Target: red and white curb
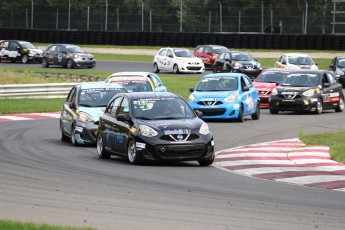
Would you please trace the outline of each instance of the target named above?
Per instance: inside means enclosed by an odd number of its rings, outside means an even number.
[[[329,147],[321,146],[307,146],[301,141],[297,139],[290,139],[257,144],[228,149],[220,151],[216,156],[215,165],[220,168],[248,176],[264,179],[301,185],[305,186],[336,190],[345,192],[345,165],[337,162],[330,159],[329,151]]]
[[[61,113],[59,112],[51,112],[47,113],[37,113],[19,114],[1,115],[0,118],[0,122],[3,121],[9,121],[28,120],[33,120],[46,119],[59,118]]]

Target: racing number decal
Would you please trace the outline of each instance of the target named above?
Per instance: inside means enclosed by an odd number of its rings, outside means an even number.
[[[323,101],[326,102],[338,102],[339,100],[339,92],[337,92],[333,93],[323,94]]]

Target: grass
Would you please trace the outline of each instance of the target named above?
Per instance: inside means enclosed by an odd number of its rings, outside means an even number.
[[[38,224],[23,222],[14,221],[0,220],[0,229],[3,230],[16,230],[20,229],[31,230],[94,230],[94,228],[81,228],[62,226],[57,226],[45,224]]]
[[[331,159],[335,161],[345,163],[345,141],[344,143],[345,137],[345,131],[341,131],[332,133],[323,133],[312,135],[304,135],[301,128],[300,128],[299,133],[299,139],[305,143],[307,145],[329,146],[330,147],[330,151]]]

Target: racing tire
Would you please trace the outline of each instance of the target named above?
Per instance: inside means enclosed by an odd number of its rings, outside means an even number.
[[[86,67],[89,69],[94,68],[91,66]]]
[[[70,69],[74,68],[74,64],[73,60],[69,59],[67,62],[67,64],[66,64],[68,69]]]
[[[100,159],[109,159],[111,156],[111,154],[110,154],[105,150],[104,145],[103,138],[101,134],[97,135],[97,140],[96,145],[97,153]]]
[[[129,163],[133,164],[133,165],[141,163],[140,162],[140,160],[136,150],[136,143],[135,141],[131,139],[128,144],[127,149],[127,155]]]
[[[64,133],[62,125],[60,124],[61,139],[62,142],[65,142],[70,141],[70,138]]]
[[[160,71],[158,67],[158,65],[159,64],[155,63],[153,65],[153,72],[155,73],[159,73]]]
[[[244,116],[243,105],[241,104],[239,109],[239,113],[237,119],[238,122],[244,122]]]
[[[49,63],[47,59],[48,58],[43,58],[42,61],[42,67],[44,68],[48,68],[49,67]]]
[[[174,74],[178,74],[179,73],[179,69],[177,64],[174,64],[173,68],[173,72]]]
[[[213,164],[215,157],[214,156],[210,159],[208,159],[198,160],[199,165],[202,166],[208,166]]]
[[[212,66],[212,71],[213,73],[217,73],[217,67],[216,66]]]
[[[78,142],[76,140],[75,134],[76,136],[75,132],[75,128],[73,128],[71,135],[71,141],[74,146],[79,146]]]
[[[342,97],[341,96],[338,104],[335,109],[336,112],[342,112],[344,109],[344,98]]]
[[[271,114],[278,114],[279,110],[275,110],[277,109],[270,108],[269,110]]]
[[[24,54],[23,56],[22,54],[21,60],[23,64],[28,64],[29,63],[29,59],[28,55]]]
[[[252,119],[255,120],[259,120],[260,116],[260,107],[259,102],[257,102],[257,106],[254,114],[251,115]]]
[[[319,115],[320,114],[322,113],[323,108],[322,107],[322,103],[321,99],[318,99],[316,106],[316,109],[314,113]]]

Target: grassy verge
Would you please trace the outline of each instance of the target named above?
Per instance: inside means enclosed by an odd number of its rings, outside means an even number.
[[[17,230],[21,229],[30,230],[94,230],[94,228],[79,228],[63,226],[58,226],[43,224],[38,224],[28,223],[24,222],[24,223],[16,221],[10,221],[0,220],[0,229],[5,230]]]
[[[332,160],[339,162],[345,163],[345,141],[344,143],[345,137],[345,131],[336,132],[332,133],[322,133],[314,135],[304,135],[302,131],[300,129],[299,134],[299,139],[301,140],[307,145],[329,146],[330,148],[330,153]]]

